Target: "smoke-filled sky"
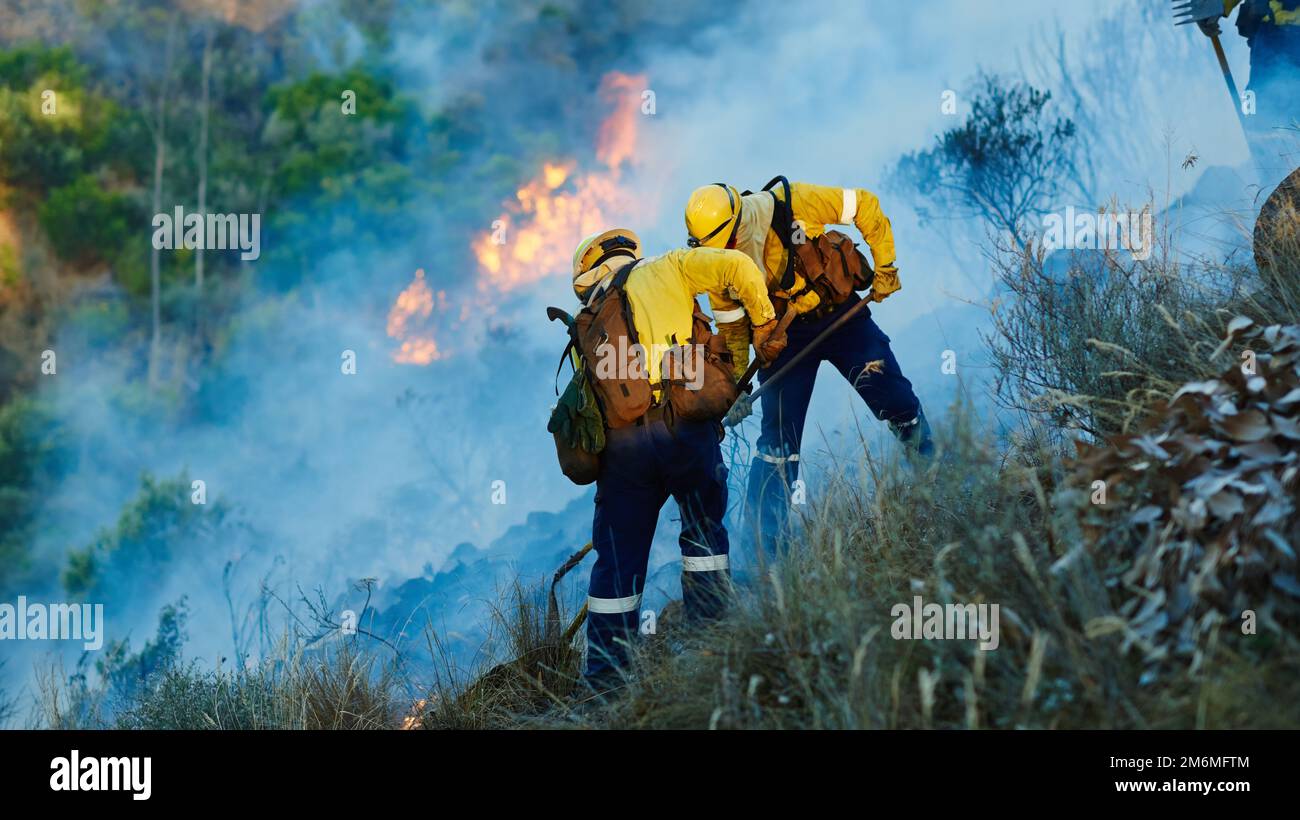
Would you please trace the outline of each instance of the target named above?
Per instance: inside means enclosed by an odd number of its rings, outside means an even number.
[[[396,580],[438,569],[461,541],[483,547],[535,510],[556,511],[588,490],[567,484],[556,467],[545,426],[562,334],[542,316],[544,305],[573,306],[566,268],[539,272],[538,280],[490,303],[497,334],[475,322],[455,353],[424,367],[393,363],[384,312],[363,309],[327,283],[353,277],[359,264],[387,303],[411,282],[413,272],[389,248],[347,247],[343,257],[324,256],[313,274],[323,284],[285,305],[251,297],[220,366],[240,393],[207,397],[203,417],[160,428],[140,424],[119,391],[136,362],[105,358],[63,361],[53,393],[64,421],[84,444],[79,471],[58,488],[46,508],[40,549],[52,557],[86,544],[135,495],[142,470],[169,477],[184,469],[233,506],[247,529],[220,554],[181,559],[150,599],[109,602],[110,634],[147,635],[159,603],[190,594],[194,653],[208,660],[230,648],[218,573],[225,560],[258,552],[240,577],[239,600],[248,601],[273,555],[282,556],[281,583],[322,584],[334,596],[360,576]],[[906,196],[881,189],[886,170],[902,153],[927,147],[954,119],[939,111],[944,90],[958,91],[958,118],[966,112],[961,94],[978,70],[1016,74],[1051,89],[1060,78],[1048,52],[1063,37],[1066,72],[1103,115],[1090,139],[1107,149],[1098,166],[1099,198],[1141,203],[1152,188],[1160,201],[1189,191],[1201,170],[1179,171],[1178,159],[1195,149],[1207,165],[1238,166],[1247,156],[1206,38],[1171,24],[1163,7],[1143,14],[1145,2],[929,1],[923,3],[841,2],[800,9],[776,3],[738,3],[686,45],[652,39],[629,46],[625,73],[644,76],[656,109],[636,122],[636,148],[617,175],[632,220],[653,253],[680,245],[684,238],[681,209],[691,188],[718,180],[755,190],[778,172],[795,180],[875,189],[893,222],[904,289],[874,312],[934,418],[952,398],[956,381],[939,373],[941,350],[955,348],[960,362],[980,360],[974,329],[992,285],[973,224],[921,226]],[[492,84],[493,62],[483,57],[495,23],[486,13],[474,36],[443,40],[442,15],[469,15],[472,3],[416,15],[393,36],[393,78],[405,91],[433,109],[458,85]],[[874,434],[880,427],[829,369],[820,381],[808,434],[816,436],[859,419]],[[576,134],[555,160],[574,160],[578,169],[602,169],[594,155],[600,119],[568,125]],[[428,278],[454,301],[475,295],[474,271],[448,271],[430,257]],[[1246,80],[1246,47],[1234,36],[1224,38],[1242,86]],[[359,355],[355,377],[339,373],[344,349]],[[466,253],[478,235],[436,237]],[[322,48],[322,59],[349,62],[349,48]],[[493,481],[506,481],[506,504],[493,504]],[[432,203],[429,224],[456,202]],[[333,39],[360,49],[359,36],[343,33]],[[501,100],[502,111],[526,111],[525,103]],[[311,24],[328,29],[331,17],[322,10]],[[485,233],[498,214],[483,214]]]

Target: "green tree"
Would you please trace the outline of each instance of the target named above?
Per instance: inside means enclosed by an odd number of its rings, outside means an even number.
[[[73,458],[73,446],[65,430],[47,405],[30,396],[21,396],[0,407],[0,590],[9,590],[31,570],[33,531],[42,496],[66,471]]]
[[[62,258],[83,265],[115,259],[135,228],[145,224],[126,196],[106,191],[93,175],[85,174],[67,185],[51,190],[38,212],[40,223],[55,250]]]
[[[980,217],[995,228],[1019,236],[1026,219],[1059,206],[1056,201],[1065,194],[1085,195],[1072,188],[1076,150],[1076,127],[1069,118],[1056,114],[1051,103],[1051,94],[1021,82],[1006,84],[996,75],[980,73],[967,95],[971,111],[962,124],[939,135],[933,148],[906,154],[894,169],[891,180],[895,186],[913,189],[928,203],[917,208],[923,219]]]
[[[229,509],[219,500],[200,505],[193,502],[191,482],[186,472],[174,478],[160,480],[147,473],[142,476],[140,491],[123,509],[114,528],[101,531],[92,544],[70,553],[62,578],[64,587],[72,595],[89,598],[99,595],[131,596],[156,590],[165,571],[180,551],[198,554],[219,549],[221,538],[230,532]]]
[[[114,123],[127,118],[112,101],[88,88],[86,67],[77,61],[70,48],[50,48],[34,45],[0,52],[0,180],[17,188],[41,192],[67,183],[106,160],[115,145],[120,145],[125,129]]]

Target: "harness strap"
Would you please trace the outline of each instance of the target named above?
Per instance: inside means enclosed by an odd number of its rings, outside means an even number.
[[[795,256],[791,231],[794,224],[791,187],[787,177],[778,175],[768,182],[762,190],[769,193],[774,201],[773,226],[780,222],[781,227],[775,230],[787,256],[786,268],[781,277],[780,286],[784,291],[794,286]],[[777,197],[773,188],[779,182],[785,199]]]

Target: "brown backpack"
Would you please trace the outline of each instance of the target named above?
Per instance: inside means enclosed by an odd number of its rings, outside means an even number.
[[[632,271],[642,259],[622,267],[607,287],[595,294],[575,318],[574,341],[609,428],[615,429],[632,425],[648,411],[652,401],[652,392],[645,361],[645,354],[638,340],[630,304],[624,288]]]
[[[779,281],[780,290],[790,291],[796,284],[796,271],[820,295],[822,304],[828,306],[843,303],[855,290],[864,290],[871,287],[874,276],[870,263],[848,236],[838,231],[828,231],[816,237],[800,242],[794,240],[795,227],[791,186],[786,176],[776,176],[761,189],[772,196],[774,204],[772,227],[787,252],[787,263]],[[776,196],[775,187],[779,184],[784,197]]]
[[[672,347],[664,354],[661,364],[661,385],[676,417],[692,421],[715,421],[724,417],[738,397],[738,389],[733,376],[732,356],[721,336],[713,334],[709,320],[697,303],[694,308],[691,344]]]
[[[823,304],[840,304],[849,298],[853,292],[871,287],[874,276],[870,263],[849,237],[841,232],[832,230],[795,245],[796,268],[812,288],[818,292]]]

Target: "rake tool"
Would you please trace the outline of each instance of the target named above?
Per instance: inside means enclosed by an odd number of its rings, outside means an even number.
[[[829,337],[872,302],[873,291],[868,291],[859,302],[847,310],[821,332],[787,363],[751,393],[745,393],[759,366],[757,361],[752,363],[739,384],[741,393],[723,420],[724,427],[732,427],[738,424],[751,413],[754,400],[789,373],[793,367],[812,353]],[[793,317],[793,311],[788,311],[782,319],[783,325],[787,325]]]
[[[1223,16],[1223,0],[1172,0],[1175,25],[1213,21],[1217,24],[1217,20]],[[1244,132],[1245,128],[1244,114],[1241,109],[1241,99],[1217,31],[1208,35],[1233,102],[1233,107]]]
[[[547,642],[563,645],[568,645],[584,622],[588,613],[588,606],[586,601],[561,636],[558,601],[556,587],[566,574],[578,565],[593,548],[593,543],[589,542],[568,558],[554,574],[548,597],[546,628]]]

